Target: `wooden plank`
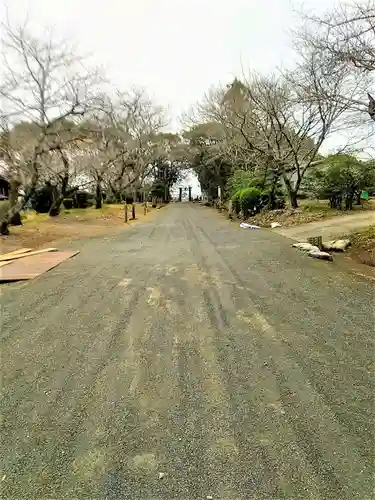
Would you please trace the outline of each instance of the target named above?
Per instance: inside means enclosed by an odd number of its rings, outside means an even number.
[[[57,248],[49,248],[45,249],[39,250],[29,252],[25,254],[20,254],[12,256],[4,257],[1,258],[1,261],[5,261],[14,260],[31,256],[36,255],[42,254],[50,252],[56,252],[57,250]]]
[[[80,251],[72,251],[66,252],[56,251],[52,253],[45,252],[47,253],[25,256],[24,258],[10,262],[9,261],[5,267],[0,268],[0,281],[11,281],[28,280],[33,279],[47,271],[54,268],[62,262],[78,254]]]
[[[25,254],[32,251],[32,248],[23,248],[14,251],[2,254],[0,254],[0,261],[1,261],[5,260],[2,258],[12,257],[16,255],[23,254]]]
[[[11,263],[11,261],[7,261],[3,262],[0,262],[0,267],[2,267]]]

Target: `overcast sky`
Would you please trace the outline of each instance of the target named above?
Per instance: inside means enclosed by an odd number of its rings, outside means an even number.
[[[89,0],[0,0],[1,16],[4,17],[7,9],[11,21],[24,22],[27,17],[31,27],[40,31],[45,27],[52,27],[57,37],[70,37],[81,45],[82,51],[92,53],[96,63],[103,66],[108,76],[115,86],[124,89],[132,85],[145,87],[160,105],[168,106],[172,129],[178,128],[180,115],[202,97],[209,87],[221,83],[227,83],[250,68],[262,72],[270,72],[279,66],[290,66],[293,56],[288,31],[296,24],[296,18],[293,9],[298,7],[299,0],[134,0],[107,0],[100,2]],[[335,0],[305,0],[304,8],[322,11],[333,4]]]
[[[27,16],[30,24],[37,28],[53,26],[56,36],[70,36],[77,41],[84,51],[93,52],[97,63],[104,66],[108,75],[115,85],[122,88],[132,85],[144,86],[163,105],[168,106],[175,127],[181,113],[201,98],[206,90],[213,84],[230,82],[235,75],[241,75],[242,67],[267,72],[272,71],[277,66],[290,64],[292,56],[288,31],[296,20],[292,9],[298,5],[298,1],[280,0],[157,0],[107,0],[100,2],[89,0],[0,0],[3,17],[7,5],[11,20],[24,21]],[[303,5],[321,10],[333,0],[310,0]]]

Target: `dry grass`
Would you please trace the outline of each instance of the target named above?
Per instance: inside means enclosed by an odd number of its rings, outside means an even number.
[[[352,242],[352,246],[348,250],[348,255],[354,260],[360,263],[375,267],[375,224],[362,231],[350,234],[348,237]]]
[[[326,212],[331,215],[332,212],[338,212],[338,210],[330,208],[328,200],[304,199],[306,200],[299,200],[299,207],[303,209],[304,211],[308,212],[312,212],[316,211],[321,212]],[[362,200],[360,205],[353,205],[353,209],[352,212],[367,210],[375,210],[375,198],[372,198],[368,200]],[[344,210],[340,211],[339,212],[349,213]]]
[[[375,199],[363,202],[360,206],[355,205],[352,211],[339,210],[335,209],[331,209],[327,200],[299,200],[299,208],[294,210],[290,208],[283,210],[266,211],[249,218],[249,222],[262,226],[269,227],[271,222],[277,222],[281,223],[283,227],[295,226],[332,217],[341,217],[364,211],[375,210]]]
[[[29,212],[23,215],[23,225],[10,228],[10,236],[0,236],[0,252],[3,253],[22,247],[39,248],[47,244],[51,246],[56,244],[96,235],[107,234],[114,231],[123,229],[127,226],[124,221],[124,205],[103,205],[103,209],[97,210],[92,207],[85,209],[62,210],[59,216],[55,217],[49,217],[48,214],[38,214],[34,212]],[[144,215],[143,205],[137,203],[136,208],[136,221],[130,220],[131,216],[131,210],[129,210],[129,225],[136,223],[150,217],[154,210],[150,207],[148,215]]]

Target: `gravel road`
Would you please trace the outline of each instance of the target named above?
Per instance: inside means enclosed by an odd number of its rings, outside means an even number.
[[[371,500],[374,435],[374,283],[337,270],[331,263],[314,261],[292,249],[289,240],[268,230],[245,231],[208,208],[176,204],[163,209],[151,220],[105,239],[95,238],[78,243],[82,253],[34,281],[2,287],[2,469],[0,483],[3,500],[105,500],[206,500],[277,500]]]

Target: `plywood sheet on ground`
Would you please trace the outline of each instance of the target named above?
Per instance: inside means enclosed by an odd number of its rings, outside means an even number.
[[[0,260],[1,262],[4,258],[13,257],[19,255],[27,254],[28,253],[32,251],[32,249],[30,248],[20,248],[22,249],[14,250],[14,251],[2,254],[0,254]]]
[[[28,280],[33,279],[58,265],[62,262],[74,256],[80,252],[78,251],[57,251],[55,252],[51,252],[35,255],[25,257],[11,262],[7,265],[0,268],[0,281],[9,281]]]
[[[1,257],[0,261],[12,261],[18,259],[22,259],[26,256],[29,256],[42,254],[57,251],[57,249],[55,248],[48,248],[46,249],[36,250],[26,253],[19,253],[11,255],[5,256]]]

